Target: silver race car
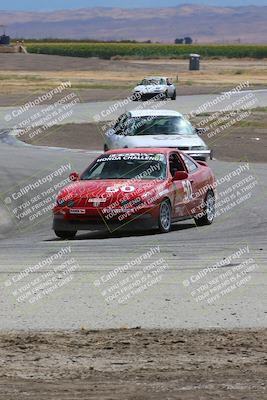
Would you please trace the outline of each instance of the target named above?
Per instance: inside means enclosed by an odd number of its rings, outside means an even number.
[[[133,89],[133,94],[132,96],[134,101],[151,99],[153,98],[157,100],[165,100],[169,98],[175,101],[176,97],[176,88],[173,84],[171,78],[163,77],[147,77],[142,80],[142,82]]]
[[[133,110],[121,115],[115,124],[113,128],[109,129],[105,134],[104,143],[104,151],[115,149],[130,148],[141,148],[167,147],[179,149],[193,158],[197,160],[205,161],[209,158],[212,159],[212,152],[197,133],[199,131],[192,126],[190,122],[181,114],[175,111],[165,110]]]

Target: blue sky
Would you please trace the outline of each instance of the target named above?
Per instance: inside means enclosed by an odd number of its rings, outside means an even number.
[[[206,4],[216,6],[228,6],[257,5],[267,5],[267,0],[194,0],[188,0],[190,1],[182,0],[73,0],[75,1],[67,0],[10,0],[8,1],[0,0],[0,10],[36,10],[40,11],[44,10],[63,9],[95,7],[123,7],[127,8],[140,7],[158,7],[174,6],[185,3]]]

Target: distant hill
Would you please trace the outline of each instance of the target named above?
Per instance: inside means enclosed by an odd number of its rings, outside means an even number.
[[[250,43],[267,43],[267,6],[227,7],[214,7],[190,4],[171,8],[143,9],[98,8],[54,11],[55,12],[16,12],[0,11],[0,24],[8,25],[8,33],[13,37],[36,38],[69,38],[74,39],[91,38],[101,40],[112,40],[131,39],[143,41],[148,40],[164,42],[171,42],[178,37],[191,36],[199,42],[234,42],[238,41]]]

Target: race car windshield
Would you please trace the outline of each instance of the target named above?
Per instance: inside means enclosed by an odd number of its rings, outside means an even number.
[[[166,83],[164,79],[145,79],[139,84],[144,86],[153,85],[164,85]]]
[[[135,179],[143,180],[164,179],[166,178],[167,165],[165,156],[161,154],[138,154],[131,153],[127,154],[112,154],[98,158],[95,163],[84,172],[81,177],[81,180],[94,180]]]
[[[160,135],[196,135],[195,131],[192,125],[188,121],[181,117],[159,116],[153,117],[140,117],[132,118],[127,121],[126,134],[131,136]]]

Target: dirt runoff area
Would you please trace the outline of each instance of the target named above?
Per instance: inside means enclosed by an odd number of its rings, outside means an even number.
[[[226,331],[216,330],[198,330],[194,331],[184,330],[144,330],[139,328],[131,329],[124,328],[117,330],[98,331],[82,329],[76,332],[39,332],[24,333],[9,332],[0,334],[0,400],[23,399],[36,400],[86,399],[105,400],[212,400],[216,399],[239,400],[263,400],[267,398],[266,388],[267,376],[267,330]]]
[[[267,108],[262,110],[255,110],[250,113],[248,117],[228,128],[224,129],[229,120],[222,122],[220,133],[209,137],[209,132],[202,134],[202,138],[214,151],[215,158],[220,160],[240,162],[244,161],[253,162],[259,162],[263,163],[267,162]],[[46,130],[40,134],[31,138],[31,130],[25,134],[20,136],[20,140],[32,145],[36,145],[77,149],[94,150],[103,150],[104,138],[104,134],[107,129],[106,123],[99,124],[91,123],[86,124],[68,124],[59,126],[55,126]],[[212,122],[202,125],[202,121],[206,119],[206,116],[199,116],[191,121],[195,126],[208,127]]]

